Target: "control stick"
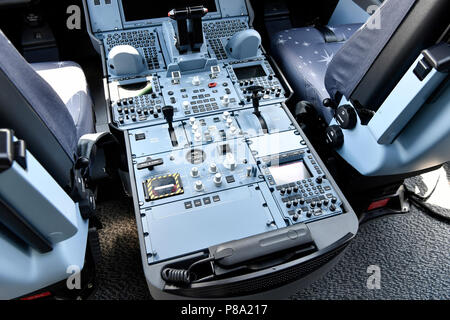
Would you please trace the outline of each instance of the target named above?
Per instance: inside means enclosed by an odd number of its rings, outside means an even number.
[[[252,86],[247,88],[247,91],[251,93],[252,95],[252,99],[254,110],[254,114],[258,119],[259,121],[264,134],[268,134],[269,132],[267,124],[265,120],[262,116],[259,110],[261,95],[260,97],[259,93],[265,90],[264,87],[260,86]]]
[[[178,143],[175,131],[173,127],[174,107],[172,106],[166,106],[162,108],[162,110],[164,117],[168,124],[169,128],[168,130],[170,135],[171,142],[173,147],[177,147],[178,145]]]

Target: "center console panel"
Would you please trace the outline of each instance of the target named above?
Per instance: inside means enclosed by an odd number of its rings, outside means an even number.
[[[129,179],[135,209],[144,269],[151,293],[156,297],[226,297],[249,296],[284,286],[286,281],[300,281],[311,273],[322,271],[322,266],[335,259],[357,232],[359,221],[333,179],[293,118],[285,104],[291,93],[289,85],[260,45],[260,35],[252,29],[247,0],[170,1],[145,11],[146,3],[139,7],[132,0],[112,1],[108,4],[93,0],[85,3],[93,37],[100,43],[105,67],[105,87],[109,104],[110,124],[116,132],[123,132],[129,167]],[[166,16],[169,11],[178,20],[183,13],[202,11],[195,5],[209,8],[202,20],[204,39],[189,48],[185,35],[176,34],[193,28],[188,21],[186,28]],[[145,61],[145,69],[137,74],[117,73],[117,69],[126,70],[127,65],[120,65],[122,57],[110,54],[114,48],[125,57],[123,61]],[[235,290],[230,288],[243,279],[249,283]],[[242,48],[247,38],[254,48]],[[254,287],[266,279],[270,286]],[[251,52],[257,54],[237,59]],[[176,41],[184,41],[183,49]],[[299,271],[293,273],[289,266]]]

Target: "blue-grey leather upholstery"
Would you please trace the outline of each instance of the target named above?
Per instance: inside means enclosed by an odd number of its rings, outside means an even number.
[[[85,134],[94,132],[94,122],[92,106],[93,105],[84,73],[80,66],[74,62],[45,62],[30,64],[33,68],[55,91],[64,103],[71,116],[76,126],[78,139]]]
[[[0,30],[0,71],[25,99],[32,109],[46,125],[68,155],[72,158],[77,148],[77,143],[80,136],[85,134],[94,132],[94,126],[92,104],[87,87],[87,83],[83,72],[79,66],[72,62],[39,63],[31,66],[20,54]],[[5,92],[5,88],[1,88],[1,92],[6,96],[16,94],[12,92]],[[0,108],[14,108],[14,105],[1,105]]]
[[[78,140],[81,135],[94,132],[93,124],[92,103],[88,97],[84,75],[79,67],[70,63],[39,65],[35,66],[43,76],[40,76],[33,68],[20,54],[0,30],[0,127],[14,130],[17,137],[26,141],[28,149],[62,187],[70,189],[72,179],[71,174],[77,151]]]
[[[332,111],[322,106],[323,100],[330,97],[325,86],[325,76],[329,65],[336,54],[347,40],[361,27],[361,24],[352,24],[335,27],[328,26],[336,34],[338,42],[334,42],[326,43],[322,33],[313,27],[305,28],[296,28],[283,31],[275,35],[272,39],[272,53],[279,63],[295,92],[300,99],[309,101],[315,105],[328,123],[332,118]]]
[[[413,7],[417,0],[410,0],[394,1],[392,0],[384,2],[374,15],[371,16],[364,26],[357,31],[348,42],[344,44],[338,54],[334,57],[327,70],[325,78],[325,84],[328,92],[333,99],[338,100],[344,95],[348,100],[353,92],[398,28]]]

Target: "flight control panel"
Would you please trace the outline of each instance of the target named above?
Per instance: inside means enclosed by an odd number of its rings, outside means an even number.
[[[138,220],[141,242],[148,266],[190,255],[227,242],[246,238],[302,224],[306,225],[349,213],[348,205],[327,171],[296,123],[285,104],[291,93],[290,87],[262,48],[260,35],[252,27],[251,11],[246,0],[169,0],[160,5],[150,1],[116,0],[106,1],[90,0],[87,4],[92,33],[102,46],[111,125],[124,133],[130,165],[130,178]]]

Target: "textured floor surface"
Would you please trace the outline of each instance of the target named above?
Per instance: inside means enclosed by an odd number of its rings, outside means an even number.
[[[450,299],[450,225],[431,218],[419,210],[413,207],[410,213],[400,216],[385,217],[362,225],[356,238],[350,245],[344,256],[332,271],[309,287],[299,292],[290,299]],[[103,262],[98,271],[99,288],[93,299],[150,299],[142,270],[139,247],[131,201],[117,200],[99,204],[99,216],[105,227],[100,233],[100,239],[103,252]],[[433,209],[444,215],[450,215],[450,170],[448,165],[443,169],[408,181],[408,186],[423,195],[430,193],[440,176],[438,187],[428,202]],[[368,267],[374,265],[381,269],[380,290],[367,290]]]

